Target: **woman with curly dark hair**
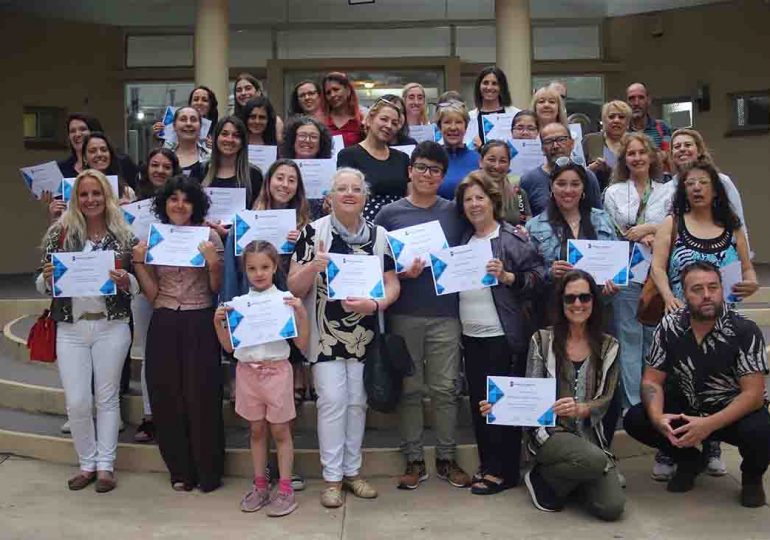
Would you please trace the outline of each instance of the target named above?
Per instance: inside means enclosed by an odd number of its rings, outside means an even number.
[[[154,308],[147,335],[146,354],[146,376],[160,451],[169,470],[173,489],[186,492],[197,486],[206,493],[220,486],[224,460],[224,431],[222,413],[222,375],[218,341],[211,323],[214,311],[214,298],[221,286],[223,245],[217,233],[211,229],[208,240],[197,246],[206,261],[202,268],[144,265],[148,244],[142,241],[133,249],[133,259],[143,292]],[[209,199],[197,181],[180,175],[169,179],[154,198],[153,209],[162,223],[182,227],[202,225],[210,204]]]

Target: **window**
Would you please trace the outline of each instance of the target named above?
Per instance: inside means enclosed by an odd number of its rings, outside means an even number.
[[[681,128],[688,128],[693,126],[693,102],[688,99],[666,102],[661,104],[662,120],[674,130]]]
[[[734,133],[757,132],[765,132],[770,131],[770,90],[729,94],[728,95],[730,102],[730,132]]]
[[[66,110],[62,108],[29,106],[23,108],[23,135],[25,148],[34,149],[63,149],[67,147],[66,140],[65,125]]]

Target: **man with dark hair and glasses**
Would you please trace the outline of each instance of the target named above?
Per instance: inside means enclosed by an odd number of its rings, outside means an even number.
[[[624,426],[628,434],[646,445],[657,448],[673,458],[677,470],[666,485],[669,492],[685,492],[693,489],[695,478],[705,467],[707,461],[699,448],[705,439],[721,441],[738,447],[741,455],[742,488],[739,502],[746,507],[759,507],[765,505],[766,499],[763,487],[763,476],[770,462],[770,419],[765,384],[768,368],[763,334],[756,324],[725,305],[720,270],[708,261],[695,261],[683,269],[682,276],[686,306],[664,317],[656,330],[641,385],[642,402],[629,410],[624,419]]]
[[[455,438],[457,415],[457,382],[459,370],[461,330],[457,295],[436,295],[430,269],[424,265],[427,261],[417,258],[410,266],[398,274],[401,280],[401,293],[398,300],[388,308],[390,331],[403,337],[415,364],[415,375],[404,378],[402,398],[399,407],[399,423],[407,466],[398,483],[399,489],[415,489],[428,478],[423,449],[423,386],[427,385],[435,413],[434,428],[436,435],[436,474],[456,487],[468,487],[471,478],[455,462],[456,445]],[[408,196],[383,207],[373,221],[390,231],[438,220],[451,247],[460,244],[464,224],[452,201],[437,196],[449,164],[448,152],[440,145],[429,140],[418,144],[410,158],[409,175],[411,190]]]
[[[574,143],[566,126],[559,123],[552,123],[541,127],[540,133],[541,145],[547,161],[544,165],[526,172],[522,177],[520,185],[529,197],[532,215],[536,216],[545,210],[550,196],[550,176],[558,158],[570,158]],[[600,190],[598,180],[592,171],[585,169],[588,176],[588,187],[586,194],[592,207],[602,209]]]

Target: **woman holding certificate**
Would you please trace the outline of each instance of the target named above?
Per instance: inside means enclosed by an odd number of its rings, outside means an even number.
[[[602,520],[611,521],[618,520],[624,511],[625,497],[616,468],[603,434],[602,419],[610,405],[618,381],[618,341],[603,332],[603,316],[599,289],[590,275],[580,270],[573,270],[566,273],[558,284],[553,306],[555,317],[554,326],[535,332],[530,341],[526,372],[527,378],[556,378],[557,395],[551,410],[556,416],[555,427],[539,427],[531,429],[527,447],[534,456],[535,465],[525,476],[525,483],[535,507],[542,511],[553,512],[562,510],[569,494],[577,493],[589,512]],[[481,415],[488,415],[493,406],[483,400],[480,405]]]
[[[481,157],[479,167],[483,172],[497,187],[501,191],[503,199],[503,219],[513,225],[523,225],[531,217],[531,211],[526,193],[520,188],[518,176],[508,174],[511,160],[511,150],[506,142],[498,140],[492,140],[482,146],[479,152]]]
[[[623,136],[621,140],[612,184],[604,192],[604,207],[621,234],[629,241],[650,248],[658,227],[670,210],[673,192],[671,185],[659,182],[663,173],[656,150],[651,140],[642,133],[630,133]],[[652,328],[641,325],[638,321],[636,315],[644,277],[631,281],[613,297],[613,320],[620,345],[620,368],[623,392],[622,408],[627,409],[640,402],[640,390],[644,359],[652,340]]]
[[[487,264],[487,271],[497,278],[498,284],[492,287],[459,292],[459,307],[468,391],[471,403],[478,403],[486,398],[487,375],[524,376],[527,345],[534,327],[528,312],[529,296],[537,291],[545,270],[542,259],[530,242],[503,219],[503,193],[497,184],[490,181],[479,172],[469,174],[459,185],[456,194],[456,207],[474,228],[465,234],[462,243],[491,242],[493,257]],[[474,406],[472,414],[479,455],[480,466],[471,488],[472,494],[485,495],[494,494],[518,484],[521,441],[521,429],[512,427],[489,426]]]
[[[189,491],[197,486],[205,493],[220,486],[224,460],[224,430],[222,414],[222,376],[219,344],[213,327],[214,299],[221,286],[223,244],[215,231],[201,227],[209,206],[209,199],[196,180],[177,175],[167,181],[154,199],[153,210],[164,226],[165,237],[159,233],[154,239],[151,230],[152,257],[147,242],[142,242],[133,249],[133,259],[144,294],[154,308],[147,335],[146,352],[146,375],[160,452],[169,470],[173,489],[179,491]],[[178,266],[157,264],[172,257],[177,260],[190,261]]]
[[[364,173],[366,182],[371,190],[364,212],[364,219],[373,220],[382,206],[402,198],[406,193],[407,185],[409,181],[407,171],[410,157],[403,153],[388,146],[401,127],[402,112],[397,103],[383,97],[377,100],[370,109],[365,120],[367,135],[362,142],[342,149],[337,156],[337,166],[354,168]]]
[[[309,224],[302,230],[293,255],[289,279],[289,289],[294,295],[305,299],[310,322],[311,335],[307,353],[318,394],[318,434],[323,477],[327,484],[321,495],[321,503],[326,507],[334,508],[343,505],[342,491],[343,487],[359,497],[372,498],[377,496],[376,490],[359,475],[362,460],[361,449],[366,419],[366,395],[363,379],[363,365],[368,347],[375,339],[378,312],[387,308],[399,295],[400,287],[392,257],[387,253],[385,230],[366,221],[362,215],[367,195],[367,188],[362,172],[343,167],[335,172],[331,189],[331,214]],[[359,281],[373,280],[383,285],[380,291],[376,284],[367,298],[360,295],[337,301],[328,298],[335,294],[328,285],[329,278],[337,280],[344,273]],[[335,254],[374,255],[381,272],[367,272],[356,274]],[[358,265],[372,260],[357,257]],[[330,263],[333,256],[342,267]]]
[[[512,104],[507,78],[504,72],[496,66],[489,66],[484,68],[479,72],[474,85],[474,100],[475,108],[469,112],[470,121],[477,124],[478,139],[473,142],[477,149],[488,141],[483,137],[484,133],[483,118],[486,115],[504,113],[513,114],[519,111]]]
[[[58,366],[65,394],[68,418],[75,448],[79,457],[80,473],[68,481],[69,490],[81,490],[96,481],[96,492],[108,492],[115,488],[116,480],[113,471],[120,420],[119,393],[122,368],[131,342],[129,323],[131,311],[131,296],[139,291],[138,283],[131,273],[131,249],[137,241],[122,216],[108,181],[102,172],[86,169],[75,178],[71,203],[60,219],[49,228],[43,239],[44,260],[36,284],[42,294],[54,294],[50,312],[57,324],[56,347]],[[96,427],[93,418],[94,405],[96,409]]]

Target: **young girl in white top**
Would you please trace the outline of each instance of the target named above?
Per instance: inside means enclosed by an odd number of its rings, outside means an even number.
[[[250,422],[250,445],[255,474],[253,488],[241,501],[241,511],[254,512],[265,506],[270,517],[286,516],[297,508],[291,483],[294,450],[290,424],[296,415],[293,393],[293,381],[292,368],[289,361],[290,347],[286,339],[239,348],[233,354],[238,361],[236,376],[236,412]],[[274,277],[279,264],[279,256],[276,249],[266,241],[253,241],[245,247],[242,261],[250,286],[249,293],[232,301],[246,297],[253,298],[268,295],[282,295],[286,304],[294,309],[297,337],[293,338],[296,346],[301,349],[306,348],[309,332],[307,314],[300,300],[274,286]],[[271,497],[265,471],[267,460],[268,425],[277,449],[279,480],[277,492]],[[227,313],[233,309],[228,306],[220,306],[215,312],[214,323],[220,343],[227,352],[234,351],[226,325]]]

